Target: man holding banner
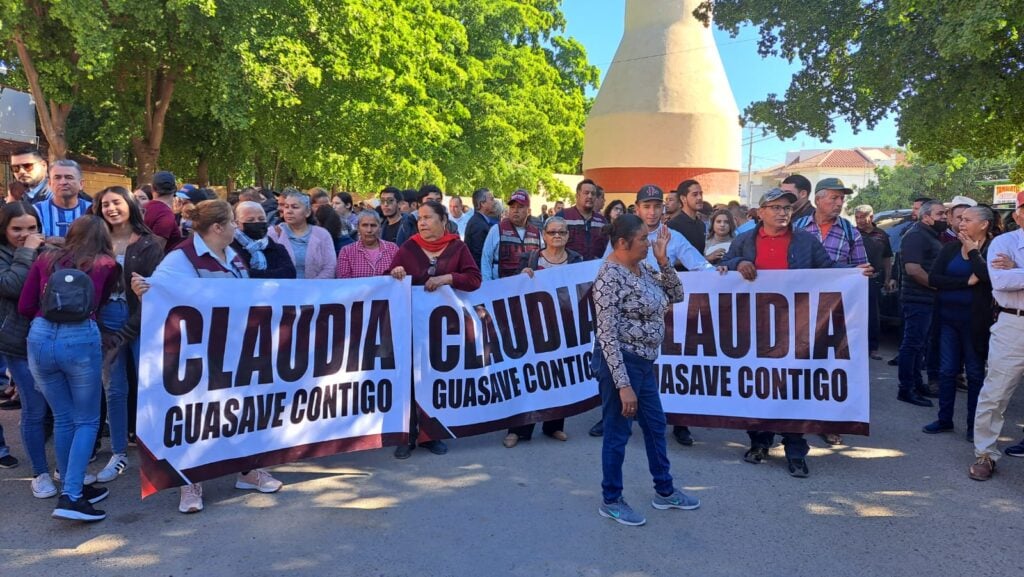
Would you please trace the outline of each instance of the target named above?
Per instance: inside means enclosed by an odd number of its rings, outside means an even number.
[[[833,262],[822,245],[815,236],[801,229],[790,229],[790,222],[796,195],[776,188],[764,194],[760,201],[759,215],[761,222],[753,230],[743,233],[735,239],[719,267],[720,272],[737,271],[748,281],[755,281],[758,270],[780,270],[834,268],[846,268]],[[810,474],[805,460],[809,447],[803,434],[782,432],[782,437],[790,475],[802,478]],[[775,435],[774,431],[752,431],[747,432],[752,445],[743,458],[748,463],[759,464],[766,460]],[[867,277],[874,273],[869,265],[861,265]]]

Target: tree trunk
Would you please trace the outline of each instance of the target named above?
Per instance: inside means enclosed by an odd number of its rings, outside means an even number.
[[[236,179],[232,176],[228,174],[226,181],[226,186],[228,194],[236,190]]]
[[[26,47],[19,29],[13,35],[12,40],[15,45],[36,109],[40,125],[48,144],[48,156],[50,162],[65,158],[67,154],[66,127],[66,122],[72,108],[72,103],[60,103],[47,99],[42,89],[38,72],[34,65],[33,59]],[[72,55],[72,67],[76,64],[78,59],[77,55]],[[72,86],[72,95],[77,94],[77,86]]]
[[[156,169],[159,152],[158,150],[154,151],[148,145],[147,141],[141,138],[134,138],[132,141],[132,146],[136,159],[137,177],[137,184],[140,186],[144,184],[150,184]]]
[[[147,77],[144,110],[144,118],[143,135],[132,139],[133,149],[136,155],[137,171],[137,177],[140,184],[150,183],[158,165],[161,145],[165,130],[165,122],[175,87],[177,76],[175,72],[161,69],[151,73]]]
[[[209,177],[209,161],[207,156],[205,153],[201,153],[197,160],[196,176],[198,186],[203,187],[209,187],[210,180]]]

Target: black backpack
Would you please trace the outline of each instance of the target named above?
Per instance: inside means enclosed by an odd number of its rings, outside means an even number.
[[[89,319],[94,311],[94,286],[91,278],[88,274],[77,269],[68,268],[54,270],[44,288],[40,306],[43,317],[48,320],[60,323],[80,322]]]

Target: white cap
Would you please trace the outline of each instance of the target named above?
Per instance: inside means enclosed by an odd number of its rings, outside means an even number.
[[[950,202],[944,204],[948,208],[956,206],[965,205],[971,207],[975,207],[978,203],[974,200],[968,197],[960,195],[956,195]]]

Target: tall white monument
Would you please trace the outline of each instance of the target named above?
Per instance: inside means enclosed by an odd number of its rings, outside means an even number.
[[[691,14],[701,0],[626,0],[625,30],[613,62],[600,89],[586,125],[583,161],[584,174],[612,193],[633,193],[646,183],[657,184],[666,190],[673,190],[682,180],[693,178],[701,182],[707,200],[729,200],[737,197],[740,165],[741,130],[738,110],[711,31]]]

